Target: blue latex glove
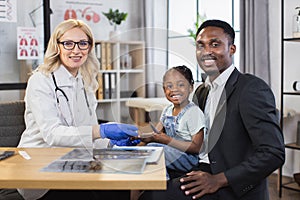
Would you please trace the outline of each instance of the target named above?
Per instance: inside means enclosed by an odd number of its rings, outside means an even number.
[[[105,123],[100,125],[100,134],[101,138],[106,138],[114,140],[128,139],[126,138],[130,137],[134,137],[138,136],[138,131],[137,133],[138,128],[136,126],[128,124],[116,123]]]
[[[135,146],[141,142],[140,139],[135,139],[133,140],[129,138],[125,139],[117,140],[110,140],[110,142],[111,146],[115,145],[120,146]]]

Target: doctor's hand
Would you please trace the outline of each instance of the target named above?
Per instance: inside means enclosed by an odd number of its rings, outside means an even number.
[[[105,123],[100,125],[100,134],[101,138],[107,138],[113,140],[117,140],[126,139],[130,137],[134,137],[138,136],[138,129],[136,126],[128,124],[116,123]]]

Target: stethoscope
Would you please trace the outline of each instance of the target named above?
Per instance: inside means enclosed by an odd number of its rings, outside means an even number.
[[[69,126],[74,125],[74,116],[73,116],[70,104],[69,99],[66,94],[62,89],[58,87],[56,80],[56,79],[53,72],[51,72],[52,77],[55,87],[56,100],[59,108],[60,112],[61,115],[64,120],[65,123]],[[61,92],[61,93],[64,97],[66,100],[68,107],[69,113],[71,117],[71,123],[68,123],[67,118],[64,116],[60,106],[60,103],[57,92]],[[92,112],[88,101],[86,91],[84,87],[84,95],[87,106],[87,107],[89,111],[90,116],[92,116]]]

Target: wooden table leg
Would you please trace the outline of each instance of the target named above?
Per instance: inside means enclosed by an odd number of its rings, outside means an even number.
[[[134,120],[137,125],[139,125],[139,108],[134,108]]]

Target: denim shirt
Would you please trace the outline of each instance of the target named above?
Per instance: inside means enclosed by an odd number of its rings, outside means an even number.
[[[173,105],[172,104],[167,107],[162,114],[161,121],[165,129],[166,134],[171,137],[180,140],[186,140],[179,136],[178,133],[179,122],[180,120],[187,110],[193,106],[197,106],[192,102],[191,102],[186,106],[185,106],[177,116],[171,116],[166,113]]]

